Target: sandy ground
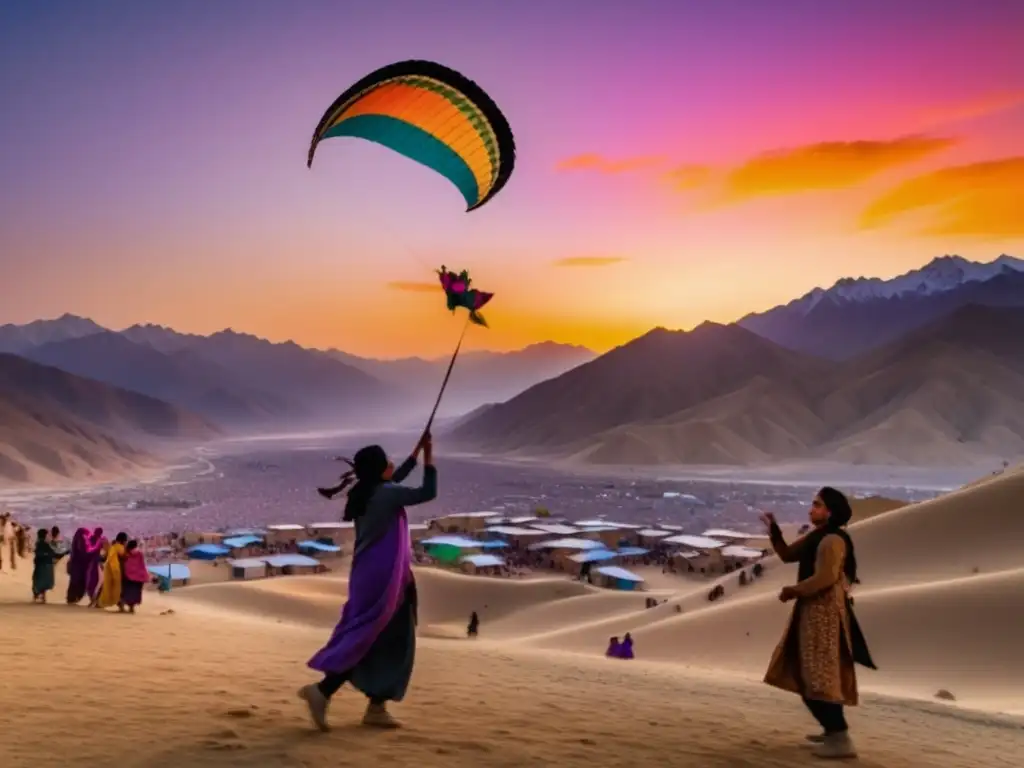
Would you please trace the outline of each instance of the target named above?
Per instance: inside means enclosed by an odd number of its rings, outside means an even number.
[[[201,585],[162,595],[148,592],[139,616],[104,613],[59,604],[63,581],[47,607],[28,603],[28,567],[0,574],[0,709],[4,714],[0,759],[2,768],[56,766],[249,767],[366,765],[371,758],[391,765],[502,766],[742,766],[778,768],[819,763],[800,743],[814,725],[796,698],[758,683],[788,612],[775,598],[779,586],[794,579],[793,567],[771,562],[762,581],[742,589],[727,577],[725,599],[711,605],[705,598],[708,585],[681,581],[666,604],[646,611],[642,594],[604,592],[564,579],[508,580],[477,578],[424,569],[418,572],[422,603],[419,657],[409,699],[393,709],[407,726],[398,732],[372,732],[357,725],[363,702],[351,692],[338,695],[328,735],[312,731],[294,691],[313,677],[304,662],[323,642],[344,598],[345,579],[335,576]],[[940,498],[877,515],[852,527],[864,582],[857,591],[857,611],[881,670],[860,674],[865,701],[849,714],[862,765],[880,768],[1019,768],[1024,740],[1024,621],[1021,610],[1024,473],[1010,473]],[[639,661],[618,663],[601,657],[609,635],[634,634]],[[470,610],[482,615],[482,639],[472,642],[461,637]],[[955,703],[935,699],[938,689],[952,691]]]

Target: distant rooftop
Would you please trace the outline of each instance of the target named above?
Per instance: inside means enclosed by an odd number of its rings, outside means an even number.
[[[531,549],[569,549],[586,550],[603,548],[602,544],[593,540],[577,538],[563,538],[539,543],[531,546]]]
[[[601,566],[596,569],[600,574],[613,578],[642,584],[645,580],[640,576],[626,569],[616,566]]]
[[[767,534],[748,533],[727,529],[710,529],[702,533],[702,536],[719,539],[728,539],[745,540],[763,538],[767,538]]]
[[[703,536],[695,536],[682,534],[663,539],[664,543],[678,544],[698,549],[718,549],[726,545],[721,541]]]

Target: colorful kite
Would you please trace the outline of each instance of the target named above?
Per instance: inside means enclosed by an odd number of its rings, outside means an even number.
[[[493,198],[506,184],[512,173],[515,161],[515,143],[509,124],[496,104],[477,84],[455,71],[434,62],[411,60],[388,65],[364,77],[338,97],[322,117],[313,135],[307,165],[311,167],[317,146],[323,139],[340,136],[358,137],[378,143],[432,169],[452,182],[462,194],[470,211],[477,209]]]
[[[458,342],[451,358],[439,392],[425,430],[429,431],[436,414],[449,380],[464,339],[466,331],[471,323],[485,327],[489,326],[478,310],[488,303],[494,295],[471,288],[471,278],[466,270],[456,273],[448,270],[444,265],[437,271],[446,295],[448,309],[454,313],[460,306],[467,309],[469,313]]]
[[[443,264],[438,273],[441,283],[446,295],[448,309],[454,313],[461,306],[469,311],[469,322],[488,328],[486,320],[478,311],[490,301],[494,294],[480,291],[470,287],[472,282],[468,272],[464,270],[457,274],[447,270]]]

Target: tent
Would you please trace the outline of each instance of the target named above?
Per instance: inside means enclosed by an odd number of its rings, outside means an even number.
[[[505,565],[505,560],[498,556],[487,554],[480,554],[476,555],[470,555],[461,557],[460,562],[468,563],[477,568],[492,567],[500,567]]]
[[[200,544],[189,548],[186,553],[190,559],[209,560],[215,560],[230,554],[230,550],[226,547],[215,544]]]
[[[496,549],[505,548],[509,546],[507,542],[500,540],[490,540],[486,541],[482,541],[478,543],[479,547],[485,549]]]
[[[173,582],[180,582],[187,585],[191,577],[190,569],[186,564],[170,563],[159,565],[151,565],[147,566],[147,571],[159,580],[160,588],[161,592],[169,591]]]
[[[596,571],[612,580],[616,589],[631,591],[636,590],[638,586],[644,582],[643,578],[636,574],[623,568],[615,566],[604,566],[596,568]]]
[[[578,554],[570,556],[570,560],[579,563],[599,562],[609,560],[617,557],[619,553],[604,549],[593,549],[593,550],[582,552]]]
[[[599,542],[587,539],[573,538],[564,538],[543,542],[531,546],[530,550],[551,549],[564,549],[587,550],[605,549],[604,545]]]
[[[421,542],[427,549],[430,555],[440,562],[447,563],[457,562],[463,554],[465,550],[482,548],[484,543],[464,536],[451,535],[447,536],[438,536],[426,539]]]
[[[298,543],[297,547],[300,551],[310,553],[336,553],[341,552],[341,547],[331,544],[327,544],[317,541],[306,540]]]
[[[646,548],[629,546],[621,547],[617,550],[617,554],[621,556],[640,556],[648,553],[650,550]]]
[[[311,557],[297,554],[285,554],[270,556],[261,559],[272,568],[284,569],[291,568],[315,568],[320,566],[320,562]]]
[[[263,559],[255,558],[231,560],[228,563],[232,570],[232,577],[235,579],[242,579],[257,578],[266,575],[266,564]]]
[[[223,539],[222,545],[231,549],[241,549],[263,543],[263,538],[255,535],[240,535]]]

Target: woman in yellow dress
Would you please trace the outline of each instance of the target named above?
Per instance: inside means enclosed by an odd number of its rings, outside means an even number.
[[[122,576],[122,561],[126,553],[126,545],[128,538],[126,533],[120,531],[108,548],[104,565],[102,580],[102,587],[95,607],[102,608],[108,608],[118,605],[121,600]]]

